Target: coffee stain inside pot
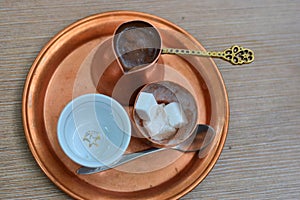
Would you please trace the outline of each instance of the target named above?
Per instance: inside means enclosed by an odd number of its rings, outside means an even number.
[[[154,62],[159,55],[160,54],[161,42],[160,36],[157,30],[150,24],[146,22],[138,21],[133,21],[131,22],[125,23],[119,27],[114,38],[114,48],[121,65],[122,65],[124,72],[130,71],[144,67]]]

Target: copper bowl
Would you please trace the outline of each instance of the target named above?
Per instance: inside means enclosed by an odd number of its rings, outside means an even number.
[[[141,92],[152,93],[159,104],[163,103],[164,104],[168,104],[172,102],[178,102],[180,105],[187,119],[187,124],[183,126],[176,130],[175,134],[168,138],[162,140],[158,140],[150,136],[148,132],[143,125],[143,121],[138,115],[135,110],[135,105],[133,111],[133,116],[134,124],[140,137],[145,139],[146,142],[153,146],[161,148],[164,147],[172,147],[177,145],[188,139],[192,135],[195,130],[197,123],[198,113],[197,104],[192,94],[186,89],[182,86],[176,83],[169,81],[159,81],[161,82],[156,82],[145,85],[140,91],[137,97],[135,104],[136,105],[137,100]]]

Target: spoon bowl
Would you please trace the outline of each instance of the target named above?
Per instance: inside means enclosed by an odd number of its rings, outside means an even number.
[[[195,133],[184,142],[172,148],[182,152],[195,152],[199,151],[199,153],[206,149],[212,142],[215,137],[215,132],[213,128],[207,125],[202,125],[198,124]]]

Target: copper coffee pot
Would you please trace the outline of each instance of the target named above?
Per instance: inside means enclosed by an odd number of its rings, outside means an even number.
[[[149,83],[163,80],[164,74],[164,68],[157,65],[163,65],[163,62],[160,56],[162,49],[162,43],[160,35],[157,29],[152,25],[147,22],[141,21],[131,21],[122,24],[116,29],[112,37],[109,38],[98,46],[91,64],[92,70],[92,77],[98,92],[106,95],[111,96],[124,105],[133,105],[136,96],[140,88]],[[145,34],[148,34],[149,39],[144,41],[142,36],[138,42],[138,38],[130,38],[130,34],[124,35],[127,31],[129,34],[133,26],[136,30],[147,31],[145,32],[139,32],[137,36]],[[137,63],[141,56],[143,60],[139,63]],[[139,42],[138,46],[129,46],[134,45]],[[126,41],[122,41],[122,37],[125,38]]]

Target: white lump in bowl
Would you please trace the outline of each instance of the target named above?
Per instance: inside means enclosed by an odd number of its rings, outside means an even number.
[[[137,100],[135,107],[136,112],[140,118],[143,122],[143,126],[147,131],[150,137],[155,140],[165,140],[170,138],[175,135],[178,129],[187,124],[187,120],[185,114],[183,110],[178,102],[171,102],[166,105],[163,103],[159,104],[157,103],[153,94],[145,92],[141,92]]]

